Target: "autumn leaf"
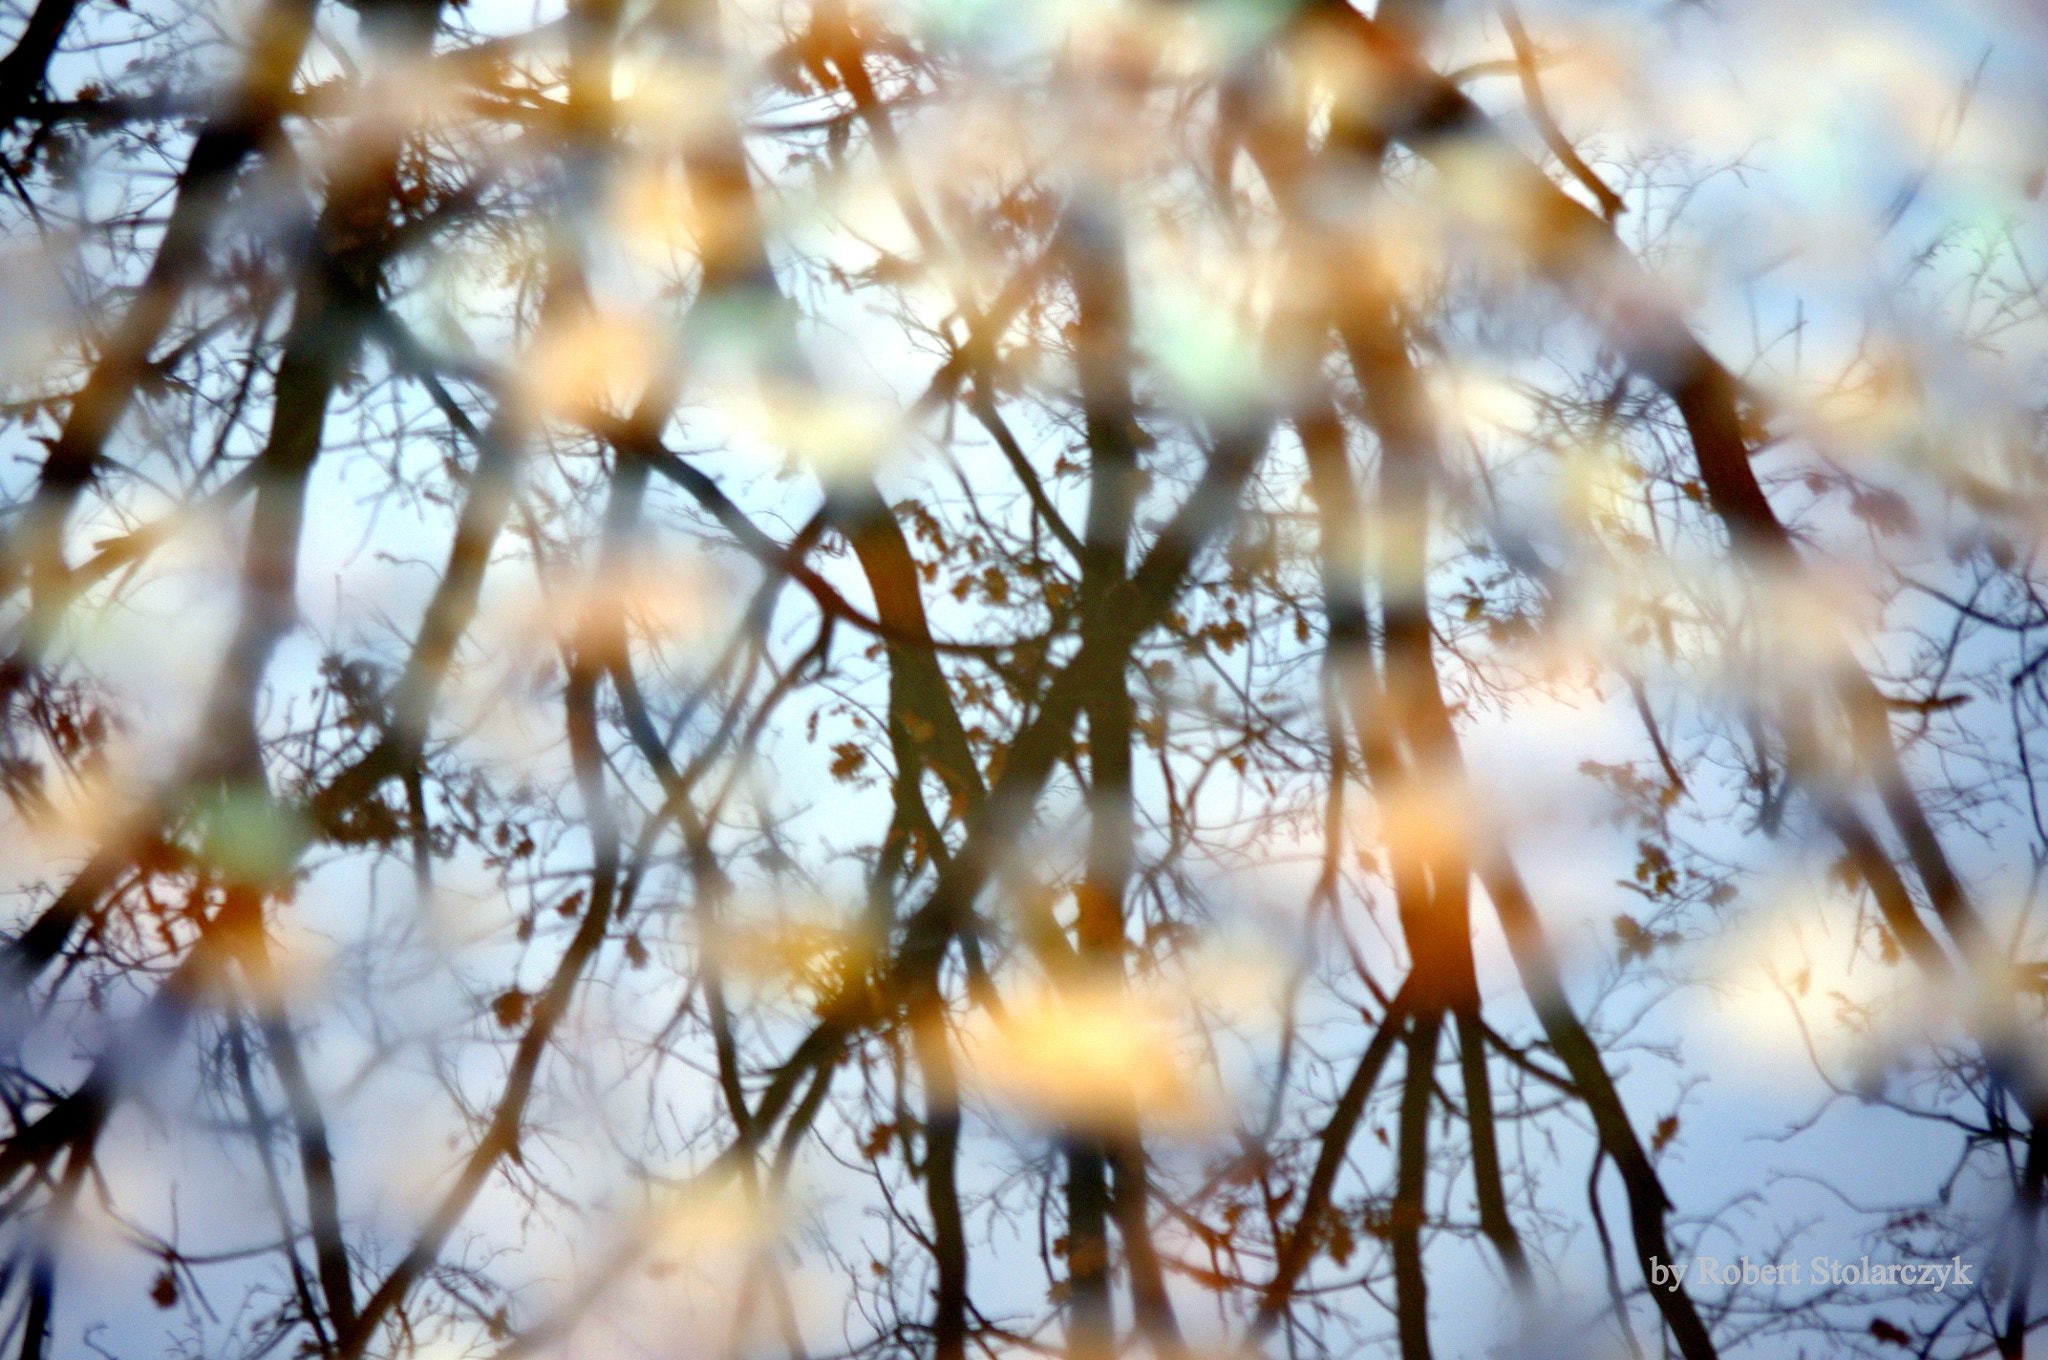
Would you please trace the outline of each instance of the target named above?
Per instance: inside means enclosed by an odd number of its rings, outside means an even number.
[[[517,1027],[526,1019],[530,1000],[529,995],[517,988],[512,988],[499,995],[490,1005],[496,1022],[501,1026],[508,1029]]]

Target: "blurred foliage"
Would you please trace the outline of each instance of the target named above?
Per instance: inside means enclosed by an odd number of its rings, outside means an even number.
[[[0,856],[0,1343],[24,1356],[1021,1355],[1560,1355],[2023,1354],[2048,1305],[2036,1279],[2048,1137],[2048,946],[2037,911],[2048,844],[2034,765],[2048,708],[2048,523],[2039,16],[2020,4],[1449,4],[1431,0],[575,0],[522,7],[491,0],[9,0],[1,65]],[[1669,1274],[1691,1259],[1820,1259],[1974,1264],[1948,1288]]]

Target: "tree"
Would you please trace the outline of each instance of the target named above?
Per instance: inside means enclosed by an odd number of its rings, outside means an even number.
[[[5,943],[0,1309],[19,1355],[170,1349],[204,1355],[971,1354],[1548,1353],[2021,1355],[2045,1311],[2033,1287],[2048,1134],[2036,729],[2043,705],[2041,300],[2020,30],[1974,49],[1976,19],[1821,18],[1788,55],[1768,14],[1678,6],[1639,21],[1386,0],[1018,7],[582,0],[525,11],[442,0],[37,2],[0,64],[12,264],[3,761],[14,888]],[[1767,121],[1811,74],[1857,63],[1900,101],[1899,125],[1836,127],[1847,187],[1797,212],[1811,122],[1741,146],[1702,91],[1745,89]],[[1806,1069],[1757,1081],[1744,1052],[1791,1039]]]

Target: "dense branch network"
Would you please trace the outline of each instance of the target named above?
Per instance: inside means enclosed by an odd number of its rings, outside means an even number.
[[[1702,1359],[1790,1339],[2018,1358],[2045,1314],[2031,1287],[2048,1139],[2032,892],[2048,843],[2035,806],[2040,420],[2017,399],[1998,458],[1928,457],[1912,468],[1950,529],[1944,557],[1882,463],[1844,459],[1812,404],[1724,363],[1639,256],[1675,197],[1567,138],[1522,17],[1471,22],[1494,56],[1453,69],[1436,55],[1472,37],[1430,3],[1134,6],[1010,23],[843,3],[579,0],[539,18],[435,0],[95,8],[39,0],[0,63],[8,227],[57,280],[3,411],[17,456],[0,534],[8,851],[18,876],[0,970],[0,1309],[23,1358],[163,1333],[196,1354],[533,1355],[583,1344],[740,1355],[1394,1353],[1407,1360],[1498,1341]],[[1873,1310],[1826,1283],[1765,1294],[1668,1273],[1722,1226],[1666,1173],[1680,1120],[1636,1071],[1632,1023],[1685,980],[1680,947],[1770,915],[1765,870],[1811,853],[1889,1005],[1837,995],[1865,1058],[1813,1064],[1829,1094],[1961,1134],[1940,1193],[1868,1215],[1916,1252],[1993,1232],[1996,1269],[1967,1291]],[[1586,830],[1587,862],[1622,854],[1612,964],[1588,971],[1570,897],[1491,785],[1485,748],[1563,690],[1626,715],[1641,758],[1587,762],[1618,835]],[[2039,324],[2003,287],[2019,247],[1975,269],[1958,329]],[[1518,413],[1480,430],[1447,395],[1481,362],[1513,375]],[[102,1307],[90,1271],[134,1266],[149,1297]],[[1498,1326],[1455,1316],[1472,1280],[1498,1280]],[[1831,607],[1847,562],[1870,624]],[[101,51],[129,60],[118,80],[73,81]]]

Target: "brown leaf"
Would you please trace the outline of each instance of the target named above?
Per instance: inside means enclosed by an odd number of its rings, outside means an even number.
[[[491,1004],[493,1015],[499,1025],[508,1029],[517,1027],[525,1020],[530,1000],[529,995],[515,987],[501,994]]]
[[[855,742],[843,742],[832,747],[835,757],[829,769],[831,777],[842,782],[850,781],[867,762],[867,752]]]
[[[1910,505],[1899,493],[1886,489],[1879,489],[1854,495],[1850,507],[1851,512],[1882,534],[1888,536],[1901,536],[1913,533],[1918,527],[1917,517]]]
[[[1329,1252],[1335,1263],[1341,1268],[1347,1263],[1355,1248],[1355,1239],[1349,1228],[1339,1217],[1333,1221],[1329,1239]]]

